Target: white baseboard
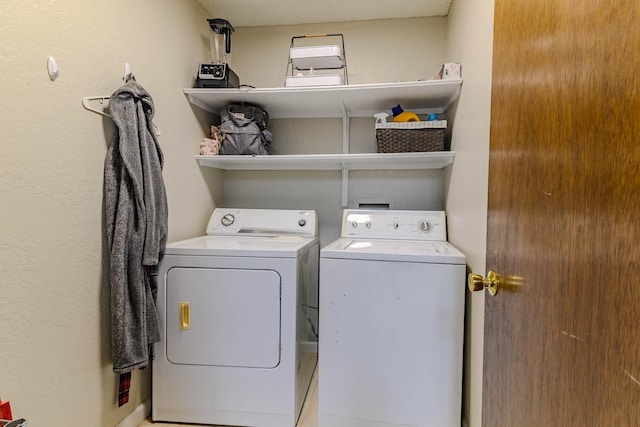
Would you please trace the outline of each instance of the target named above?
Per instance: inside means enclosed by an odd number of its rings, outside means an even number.
[[[148,399],[136,407],[132,413],[131,413],[119,423],[114,427],[138,427],[142,422],[146,420],[150,412],[151,405],[151,401],[152,400]]]

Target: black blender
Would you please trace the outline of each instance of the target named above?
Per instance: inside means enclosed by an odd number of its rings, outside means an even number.
[[[199,88],[236,88],[240,85],[238,75],[229,67],[231,48],[231,34],[234,30],[231,24],[225,19],[216,18],[207,20],[212,31],[210,38],[211,59],[211,63],[200,63],[196,80],[196,86]]]

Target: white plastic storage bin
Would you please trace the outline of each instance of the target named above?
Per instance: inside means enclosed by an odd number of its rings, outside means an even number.
[[[285,87],[293,87],[316,86],[323,86],[340,85],[344,84],[343,76],[335,74],[327,74],[325,75],[314,75],[292,76],[287,77],[285,83]]]
[[[344,57],[341,47],[337,45],[328,45],[324,46],[296,47],[290,48],[290,59],[294,68],[299,70],[320,69],[341,69],[344,65]]]

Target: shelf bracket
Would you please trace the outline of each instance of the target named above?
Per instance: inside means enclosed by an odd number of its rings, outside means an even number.
[[[343,162],[341,169],[342,177],[341,184],[342,188],[341,190],[342,198],[342,202],[341,206],[344,208],[348,208],[348,192],[349,172],[349,168]]]
[[[343,129],[342,154],[349,154],[350,149],[349,146],[349,131],[350,119],[349,112],[346,106],[342,102],[342,114]],[[348,166],[343,161],[341,166],[342,174],[341,180],[342,192],[342,207],[347,209],[348,205],[348,194],[349,172]]]
[[[349,154],[349,134],[350,116],[349,111],[346,106],[342,102],[342,111],[343,133],[343,137],[342,150],[343,154]]]

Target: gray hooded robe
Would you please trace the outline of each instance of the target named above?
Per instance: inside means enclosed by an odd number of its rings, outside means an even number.
[[[106,156],[104,174],[105,213],[109,258],[112,357],[114,372],[123,373],[147,366],[150,360],[151,345],[161,340],[155,305],[156,285],[150,273],[156,267],[165,248],[167,236],[167,205],[165,189],[162,177],[163,154],[154,134],[152,97],[135,80],[131,80],[110,95],[110,112],[117,129]]]

